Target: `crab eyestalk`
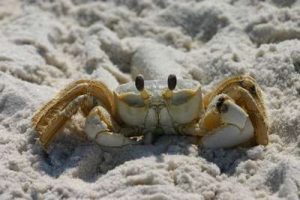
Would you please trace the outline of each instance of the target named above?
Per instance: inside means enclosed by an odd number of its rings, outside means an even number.
[[[170,99],[173,95],[173,91],[176,87],[177,83],[177,79],[176,75],[172,74],[171,73],[168,77],[168,89],[165,91],[164,96],[166,99]]]
[[[135,81],[135,85],[137,90],[140,91],[141,96],[144,100],[145,99],[149,98],[149,94],[148,93],[144,88],[144,77],[140,74],[136,77]]]

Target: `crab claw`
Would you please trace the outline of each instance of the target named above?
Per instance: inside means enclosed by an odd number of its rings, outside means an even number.
[[[215,148],[222,147],[231,147],[241,143],[245,142],[254,136],[254,129],[247,113],[239,106],[228,96],[224,94],[221,94],[216,96],[208,107],[207,111],[203,119],[203,127],[208,130],[209,134],[203,137],[202,142],[205,147]]]
[[[241,107],[234,103],[234,101],[226,95],[220,95],[220,97],[217,96],[218,100],[217,104],[217,109],[221,111],[219,111],[221,115],[221,119],[224,124],[231,124],[236,126],[240,129],[243,129],[245,126],[245,124],[249,116],[248,115]],[[223,103],[219,103],[224,99]],[[223,105],[219,105],[220,104],[221,104]],[[218,106],[220,107],[219,109]]]

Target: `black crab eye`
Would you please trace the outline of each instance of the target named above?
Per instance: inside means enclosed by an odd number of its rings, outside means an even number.
[[[135,85],[138,91],[143,91],[144,87],[144,79],[142,75],[141,74],[137,76],[135,80]]]
[[[174,90],[176,86],[177,82],[177,80],[176,75],[172,74],[170,74],[168,78],[168,87],[170,90]]]

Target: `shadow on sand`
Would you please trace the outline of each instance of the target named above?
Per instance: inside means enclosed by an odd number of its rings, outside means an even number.
[[[184,155],[203,158],[212,163],[216,164],[219,168],[221,173],[224,173],[230,176],[234,173],[236,168],[240,163],[248,158],[246,153],[247,149],[230,149],[232,150],[217,149],[213,150],[209,149],[204,149],[191,144],[187,138],[182,136],[163,136],[158,139],[154,145],[138,145],[126,146],[119,148],[115,148],[101,147],[93,142],[69,134],[62,134],[57,137],[55,141],[47,152],[42,149],[40,145],[36,143],[36,137],[33,135],[29,142],[32,144],[33,154],[38,157],[38,165],[40,170],[41,170],[50,176],[57,178],[64,173],[71,173],[74,178],[79,178],[87,182],[94,182],[101,176],[105,174],[109,171],[127,161],[134,160],[143,157],[155,156],[157,162],[164,162],[164,154],[175,155]],[[192,146],[194,150],[190,151]]]

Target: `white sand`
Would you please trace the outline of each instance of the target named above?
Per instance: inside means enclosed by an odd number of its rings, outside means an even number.
[[[224,1],[210,0],[197,1],[145,0],[118,0],[98,2],[80,0],[28,1],[0,1],[0,199],[56,199],[60,198],[81,199],[93,198],[116,199],[300,199],[300,34],[300,2],[296,0],[228,0]],[[267,147],[240,148],[228,150],[208,150],[192,145],[183,137],[162,137],[153,145],[142,145],[117,149],[102,148],[91,141],[76,136],[76,127],[62,131],[47,155],[36,142],[37,138],[32,129],[30,120],[34,112],[68,83],[79,78],[95,78],[103,81],[112,89],[129,79],[129,73],[135,75],[142,72],[147,79],[165,78],[170,73],[175,73],[179,76],[198,80],[202,83],[204,91],[208,91],[221,80],[231,75],[248,73],[255,77],[265,92],[265,98],[268,106],[271,125],[270,134],[270,143]],[[81,121],[77,118],[75,125],[79,126]]]

